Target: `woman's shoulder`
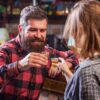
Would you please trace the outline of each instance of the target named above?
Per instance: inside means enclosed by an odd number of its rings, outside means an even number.
[[[100,59],[95,59],[95,60],[88,60],[87,63],[84,63],[84,65],[82,64],[80,67],[81,67],[79,72],[79,76],[83,81],[87,81],[88,82],[88,81],[92,81],[94,77],[94,78],[99,76],[100,77]],[[82,65],[83,65],[83,66]]]
[[[78,77],[83,76],[89,76],[98,72],[99,74],[100,72],[100,58],[96,59],[93,60],[87,59],[81,63],[80,62],[80,67],[76,70],[75,74],[77,74],[74,76],[80,76]]]

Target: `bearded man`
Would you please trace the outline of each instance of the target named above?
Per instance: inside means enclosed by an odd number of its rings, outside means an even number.
[[[74,54],[73,53],[71,50],[65,52],[59,51],[56,50],[50,47],[47,47],[45,43],[46,41],[46,35],[47,31],[48,21],[47,17],[44,11],[45,10],[43,10],[37,6],[27,6],[21,11],[20,18],[20,22],[18,26],[19,33],[17,37],[7,42],[0,46],[0,99],[3,100],[38,100],[39,95],[44,81],[44,78],[50,74],[50,59],[51,55],[55,55],[59,57],[63,57],[68,62],[68,66],[73,67],[74,67],[77,65],[77,61],[76,57],[69,57]]]

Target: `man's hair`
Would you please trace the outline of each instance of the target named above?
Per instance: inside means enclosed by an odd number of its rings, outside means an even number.
[[[45,11],[38,6],[30,6],[32,5],[28,6],[22,9],[20,16],[20,23],[22,26],[26,26],[27,25],[27,21],[30,19],[42,20],[45,19],[48,21],[47,15],[46,15]]]
[[[82,57],[86,58],[89,57],[94,57],[94,52],[99,52],[100,54],[100,2],[95,0],[82,0],[84,1],[77,2],[73,8],[72,11],[69,16],[67,20],[65,25],[64,34],[63,36],[67,38],[67,40],[70,35],[75,37],[74,38],[76,43],[76,48],[78,43],[80,40],[81,42],[81,36],[83,35],[87,36],[85,38],[85,40],[82,47],[81,53],[80,53]]]

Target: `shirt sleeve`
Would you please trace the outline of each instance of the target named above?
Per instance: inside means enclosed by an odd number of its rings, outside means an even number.
[[[79,79],[80,83],[79,81],[80,85],[79,84],[80,88],[79,86],[80,91],[79,94],[80,94],[79,98],[80,96],[80,100],[100,100],[100,82],[99,84],[100,80],[99,81],[98,76],[95,74],[93,74],[93,70],[91,69],[86,68],[88,69],[83,69],[81,72],[80,77],[80,81]]]
[[[78,62],[78,58],[74,53],[72,50],[67,50],[69,51],[60,51],[58,52],[59,56],[60,56],[66,59],[66,61],[71,62],[69,63],[73,63],[72,64],[75,69],[78,65],[80,63]]]
[[[45,49],[47,51],[51,54],[51,58],[53,56],[57,57],[61,57],[67,60],[67,61],[72,63],[74,69],[75,68],[76,69],[79,63],[78,61],[78,57],[76,56],[72,50],[63,51],[59,51],[53,48],[49,47],[46,46]]]
[[[3,85],[5,81],[9,81],[10,80],[14,77],[18,75],[19,73],[17,65],[17,61],[15,62],[9,63],[11,62],[10,59],[10,55],[9,55],[5,52],[0,50],[0,87],[2,87],[2,83]]]

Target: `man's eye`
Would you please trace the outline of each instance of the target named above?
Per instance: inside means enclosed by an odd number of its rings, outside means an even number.
[[[45,32],[47,30],[45,29],[40,29],[40,32]]]
[[[33,29],[29,29],[30,32],[35,32],[40,31],[41,33],[46,32],[47,29],[39,29],[35,28]]]
[[[36,32],[38,30],[36,29],[29,29],[30,32]]]

